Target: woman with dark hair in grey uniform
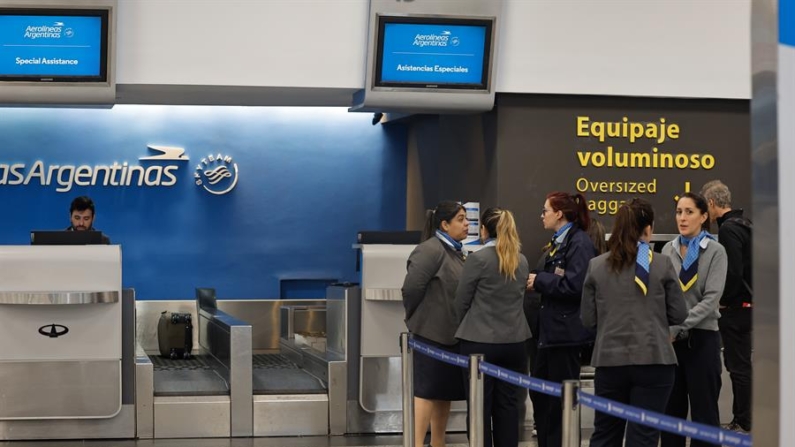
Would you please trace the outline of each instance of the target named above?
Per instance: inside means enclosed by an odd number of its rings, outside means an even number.
[[[721,387],[721,342],[718,324],[719,314],[719,302],[724,289],[728,266],[726,250],[706,232],[709,226],[708,203],[702,196],[692,193],[681,195],[676,207],[676,220],[680,236],[664,245],[662,253],[671,258],[678,275],[688,311],[687,319],[683,323],[671,326],[670,334],[678,361],[674,386],[665,414],[685,419],[689,413],[692,421],[718,427],[720,422],[718,401]],[[663,432],[661,446],[666,447],[685,447],[687,439],[678,435]],[[690,445],[694,447],[719,446],[693,439]]]
[[[467,237],[468,223],[464,207],[457,202],[443,201],[432,211],[428,211],[423,242],[417,246],[408,259],[407,272],[402,289],[406,325],[416,340],[452,352],[458,352],[458,344],[455,335],[458,325],[453,306],[455,293],[464,264],[461,242]],[[459,367],[438,361],[417,353],[413,357],[414,373],[415,447],[422,447],[429,425],[431,430],[431,446],[436,447],[445,447],[445,433],[450,410],[451,401],[465,400],[464,375]]]
[[[596,395],[634,406],[663,413],[674,382],[676,356],[669,340],[668,326],[682,323],[688,314],[672,261],[666,256],[655,255],[649,246],[655,213],[647,200],[633,199],[619,207],[609,242],[609,252],[599,256],[590,261],[582,293],[581,318],[584,325],[597,331],[592,361],[596,368],[595,383]],[[657,447],[660,435],[658,430],[605,414],[597,411],[594,422],[594,432],[590,441],[590,447],[622,447],[626,431],[626,447]]]

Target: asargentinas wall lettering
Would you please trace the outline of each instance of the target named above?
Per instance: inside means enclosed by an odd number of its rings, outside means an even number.
[[[700,148],[683,148],[676,144],[683,131],[679,124],[662,117],[653,122],[636,122],[627,116],[616,122],[600,121],[590,116],[579,115],[576,119],[576,135],[578,139],[578,149],[574,151],[575,161],[581,168],[595,169],[605,173],[578,177],[575,182],[575,189],[588,197],[589,209],[601,215],[614,215],[627,196],[657,195],[659,182],[658,173],[672,170],[691,171],[709,171],[716,167],[716,157]],[[641,174],[636,181],[618,180],[610,177],[617,169],[636,169]],[[590,142],[597,141],[602,147],[579,147],[584,138]],[[689,191],[689,181],[681,186],[681,191]]]
[[[129,187],[170,187],[177,184],[180,167],[185,166],[189,158],[182,147],[148,145],[147,148],[160,154],[140,157],[137,164],[126,161],[92,165],[52,164],[39,159],[31,163],[0,163],[0,187],[36,185],[44,187],[54,186],[57,192],[66,193],[78,186]],[[201,160],[194,174],[197,186],[203,186],[202,176],[209,177],[209,183],[214,189],[204,185],[204,189],[213,194],[218,195],[229,193],[236,185],[238,180],[238,168],[230,155],[211,155]],[[233,165],[233,170],[229,171],[224,164],[212,170],[202,171],[202,166],[208,167],[208,158],[210,162],[216,161]]]
[[[68,165],[48,164],[43,161],[39,160],[29,165],[23,163],[11,164],[0,164],[0,186],[38,185],[43,186],[56,186],[56,192],[69,192],[75,186],[170,186],[176,185],[177,180],[175,173],[180,166],[144,166],[130,165],[126,161],[122,163],[114,162],[108,165]]]

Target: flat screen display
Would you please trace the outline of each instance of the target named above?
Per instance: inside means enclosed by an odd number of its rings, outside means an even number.
[[[108,10],[70,10],[32,9],[0,9],[0,81],[83,82],[105,82],[107,78],[108,32]]]
[[[449,88],[460,89],[488,89],[488,83],[492,28],[492,21],[485,19],[467,19],[412,17],[395,17],[379,16],[375,85],[387,87]]]
[[[102,233],[98,231],[31,231],[31,245],[81,245],[108,244],[110,241],[105,241]]]

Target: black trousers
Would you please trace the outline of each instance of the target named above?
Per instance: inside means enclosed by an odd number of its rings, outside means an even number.
[[[580,375],[580,356],[581,346],[568,346],[564,347],[546,347],[538,349],[537,356],[532,374],[536,378],[560,383],[566,380],[578,380]],[[531,397],[534,403],[535,413],[534,417],[537,427],[539,447],[562,447],[562,406],[561,399],[537,392],[532,392]]]
[[[484,376],[483,394],[484,402],[483,414],[484,420],[484,447],[517,447],[519,434],[517,428],[519,423],[520,405],[524,404],[525,395],[524,388],[516,386],[489,376]],[[481,343],[461,340],[460,345],[460,351],[462,355],[479,354],[484,354],[484,361],[524,375],[527,362],[525,342],[498,344]]]
[[[733,397],[733,420],[743,428],[747,430],[751,430],[752,360],[752,308],[721,308],[721,317],[718,321],[723,344],[724,364],[731,378]]]
[[[537,338],[531,338],[526,343],[526,350],[528,358],[528,363],[526,371],[527,374],[532,375],[537,358],[538,352]],[[531,400],[531,404],[533,409],[533,429],[537,428],[537,420],[538,406],[535,399],[536,395],[532,391],[528,390],[529,396]],[[520,421],[521,432],[524,428],[524,424]]]
[[[634,366],[597,367],[595,377],[595,391],[598,396],[637,407],[661,413],[665,411],[669,396],[674,384],[675,372],[675,365],[638,365]],[[624,435],[626,429],[626,447],[657,447],[660,436],[659,430],[624,420],[598,411],[595,413],[594,432],[590,440],[590,447],[622,447],[624,443]]]
[[[683,419],[687,419],[688,405],[692,421],[718,427],[720,423],[718,401],[721,387],[720,334],[716,331],[691,329],[689,339],[673,343],[678,362],[674,386],[667,407],[666,414]],[[661,436],[661,447],[685,447],[686,439],[681,436],[663,432]],[[718,445],[692,439],[690,446],[692,447],[719,446]]]
[[[538,350],[538,340],[540,336],[539,320],[540,316],[540,295],[534,292],[527,292],[524,299],[524,312],[533,337],[527,341],[528,368],[525,373],[532,375],[535,368]],[[536,394],[528,390],[533,410],[534,428],[537,428],[537,415],[539,406],[536,400]],[[520,422],[520,432],[524,432],[524,427],[523,422]]]

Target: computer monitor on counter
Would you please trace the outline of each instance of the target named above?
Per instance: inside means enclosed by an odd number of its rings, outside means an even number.
[[[31,245],[96,245],[109,244],[109,238],[99,231],[31,231]]]

